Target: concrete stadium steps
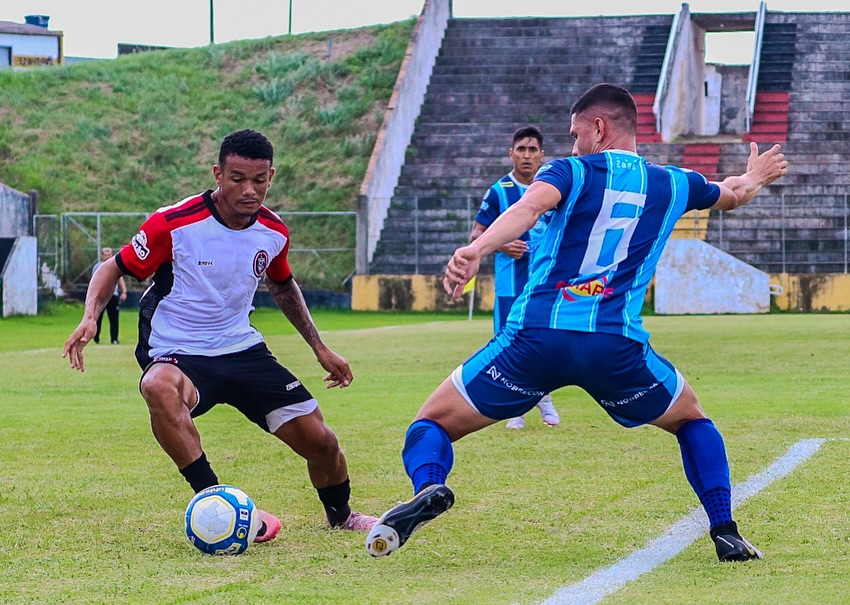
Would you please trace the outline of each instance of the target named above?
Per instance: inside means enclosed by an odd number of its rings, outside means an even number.
[[[758,92],[756,96],[756,102],[752,119],[750,132],[744,134],[744,141],[765,142],[783,142],[787,140],[789,129],[789,92]]]
[[[681,166],[701,173],[710,180],[717,180],[718,176],[718,167],[721,149],[721,145],[713,143],[692,143],[684,145],[684,151]]]
[[[850,53],[846,42],[850,37],[850,13],[780,13],[768,12],[752,130],[743,138],[758,142],[762,150],[772,143],[781,143],[790,163],[788,175],[748,205],[722,215],[714,212],[709,223],[708,241],[765,271],[801,273],[820,272],[844,272],[847,268],[846,242],[848,223],[847,195],[850,191],[850,167],[846,159],[850,144]],[[746,162],[746,148],[724,145],[718,170],[722,175],[739,173]]]
[[[653,111],[655,94],[653,93],[633,93],[637,108],[637,135],[636,139],[638,143],[662,142],[662,135],[657,130],[656,116]]]
[[[441,273],[454,247],[467,241],[472,219],[488,187],[512,169],[507,153],[513,129],[533,123],[544,133],[544,147],[550,159],[571,154],[573,142],[569,134],[570,107],[587,88],[602,81],[619,82],[636,93],[655,94],[673,15],[567,18],[452,19],[449,23],[383,230],[369,271],[373,273],[403,273],[416,266],[422,273]],[[649,140],[654,140],[654,120],[649,99],[649,115],[641,114],[641,125]],[[424,213],[411,208],[409,200],[444,200]],[[468,216],[461,218],[450,200],[460,200],[470,208]],[[610,44],[600,46],[600,40],[611,40]],[[423,229],[423,221],[433,225]]]
[[[616,81],[630,88],[639,105],[638,151],[652,162],[690,167],[716,179],[745,171],[749,148],[745,140],[713,142],[698,155],[690,145],[707,141],[660,143],[652,105],[672,16],[560,19],[455,19],[450,22],[372,266],[372,273],[441,273],[453,248],[467,240],[470,222],[487,188],[512,168],[506,154],[512,129],[531,123],[542,129],[548,158],[568,156],[574,143],[569,135],[569,107],[586,88],[600,81]],[[844,242],[847,225],[846,193],[850,191],[850,70],[850,50],[850,13],[768,13],[752,131],[741,138],[758,142],[761,150],[781,142],[791,163],[789,175],[748,205],[726,214],[683,218],[683,229],[701,232],[707,241],[763,270],[801,272],[843,271],[846,265]],[[599,40],[613,40],[609,46],[600,46]],[[410,207],[414,197],[419,209]],[[620,39],[609,35],[619,30]]]

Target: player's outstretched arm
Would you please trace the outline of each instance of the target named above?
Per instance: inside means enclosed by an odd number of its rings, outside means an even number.
[[[528,252],[528,243],[522,240],[518,239],[505,244],[498,249],[499,251],[504,253],[514,259],[520,259]],[[470,237],[470,243],[476,240],[486,231],[487,227],[477,222],[474,222]]]
[[[547,183],[537,181],[532,184],[520,200],[497,218],[486,230],[469,245],[457,249],[448,263],[443,283],[446,292],[458,299],[462,294],[463,286],[477,274],[481,259],[508,243],[518,239],[535,225],[539,217],[556,206],[561,201],[561,195],[557,188]]]
[[[71,368],[84,371],[83,349],[94,336],[97,329],[97,319],[109,301],[122,274],[113,256],[102,264],[95,272],[89,285],[82,319],[79,325],[66,340],[63,351],[63,358],[69,357]]]
[[[750,142],[750,154],[747,164],[747,171],[739,176],[729,177],[719,184],[722,192],[714,207],[723,210],[731,210],[749,202],[766,186],[788,173],[788,163],[779,145],[775,145],[763,153],[759,154],[756,142]]]
[[[347,360],[330,349],[325,345],[320,336],[308,308],[300,288],[293,278],[281,283],[273,281],[267,277],[265,281],[270,292],[276,304],[314,352],[319,363],[328,373],[323,381],[330,383],[326,387],[331,388],[338,386],[343,388],[348,386],[354,378]]]

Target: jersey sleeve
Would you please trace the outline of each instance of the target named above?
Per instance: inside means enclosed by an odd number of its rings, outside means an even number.
[[[172,243],[171,232],[164,215],[160,212],[155,212],[141,226],[138,233],[134,236],[130,242],[121,248],[116,256],[116,262],[123,273],[131,275],[141,281],[153,275],[161,265],[172,260]]]
[[[290,240],[288,236],[288,230],[283,226],[286,238],[286,242],[282,250],[278,255],[274,257],[270,263],[266,273],[269,279],[276,282],[281,283],[286,281],[292,277],[292,273],[291,268],[288,262],[288,254],[290,246]]]
[[[476,215],[474,221],[488,228],[496,219],[500,214],[500,209],[499,198],[495,188],[498,184],[489,188],[481,203],[480,207]]]
[[[573,173],[571,164],[568,159],[560,159],[548,163],[541,167],[535,177],[534,182],[538,181],[545,182],[557,188],[561,195],[562,201],[568,197],[573,184]]]
[[[687,207],[688,211],[696,209],[707,209],[714,205],[718,200],[720,196],[720,189],[717,184],[709,182],[705,176],[695,171],[686,171],[686,176],[688,180],[689,189]]]

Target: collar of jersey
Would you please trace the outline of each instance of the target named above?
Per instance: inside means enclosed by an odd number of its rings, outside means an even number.
[[[236,231],[227,225],[220,214],[211,196],[213,190],[209,189],[203,193],[204,202],[214,218],[224,227],[231,230]],[[259,214],[259,210],[251,219],[251,220],[242,230],[249,228],[258,220]]]

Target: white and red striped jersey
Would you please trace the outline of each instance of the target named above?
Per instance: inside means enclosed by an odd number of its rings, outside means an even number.
[[[249,316],[253,308],[253,298],[261,278],[265,275],[280,283],[292,277],[287,258],[289,243],[288,229],[277,215],[262,205],[253,223],[241,230],[232,230],[223,223],[208,191],[154,212],[142,225],[138,233],[115,257],[122,272],[142,280],[154,275],[153,283],[140,300],[140,339],[137,357],[142,353],[152,358],[178,353],[207,356],[215,356],[238,352],[262,342],[262,335],[250,324]]]

